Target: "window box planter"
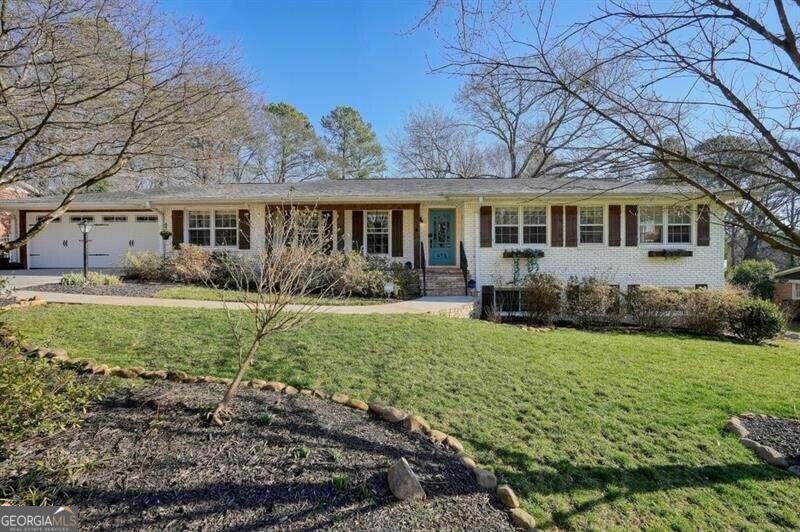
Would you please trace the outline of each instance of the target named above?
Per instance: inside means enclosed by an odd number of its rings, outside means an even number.
[[[682,249],[659,249],[655,250],[648,250],[648,257],[674,258],[679,257],[691,257],[694,253],[690,250]]]
[[[507,250],[503,251],[503,258],[516,258],[514,257],[523,258],[540,258],[544,257],[544,251],[539,249],[520,249],[518,250]]]

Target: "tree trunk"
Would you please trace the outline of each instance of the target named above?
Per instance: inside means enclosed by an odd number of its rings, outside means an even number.
[[[211,422],[219,426],[223,425],[230,419],[231,413],[230,403],[237,393],[244,374],[249,368],[255,356],[255,354],[260,344],[260,338],[255,338],[249,349],[247,354],[241,363],[237,372],[232,382],[229,386],[221,401],[217,405],[215,409],[208,415]]]

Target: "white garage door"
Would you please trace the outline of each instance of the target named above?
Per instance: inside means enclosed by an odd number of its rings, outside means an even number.
[[[157,216],[153,213],[139,212],[123,212],[99,213],[79,213],[63,215],[58,221],[53,222],[39,234],[34,237],[28,245],[29,268],[81,268],[83,261],[83,236],[77,224],[85,217],[95,224],[88,237],[88,268],[100,268],[119,267],[122,256],[128,251],[139,251],[148,250],[159,253],[161,238],[159,234],[160,227]],[[33,225],[37,217],[36,213],[29,213],[29,226]]]

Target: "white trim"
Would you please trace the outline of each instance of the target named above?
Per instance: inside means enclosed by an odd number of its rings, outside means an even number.
[[[214,208],[185,210],[183,233],[184,237],[183,241],[187,244],[214,250],[233,250],[238,249],[239,239],[239,225],[238,212],[235,208],[227,207],[221,208]],[[216,245],[216,226],[215,217],[217,211],[228,212],[233,212],[235,218],[236,244],[226,246]],[[189,219],[191,213],[209,213],[209,245],[194,244],[190,242],[189,233]],[[225,227],[219,229],[234,229],[231,227]],[[207,228],[197,228],[201,230]]]

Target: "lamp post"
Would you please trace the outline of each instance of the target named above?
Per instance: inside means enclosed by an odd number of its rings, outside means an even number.
[[[83,235],[83,273],[84,279],[87,279],[87,271],[88,251],[87,253],[88,245],[88,233],[93,229],[93,223],[85,219],[78,224],[79,229]]]

